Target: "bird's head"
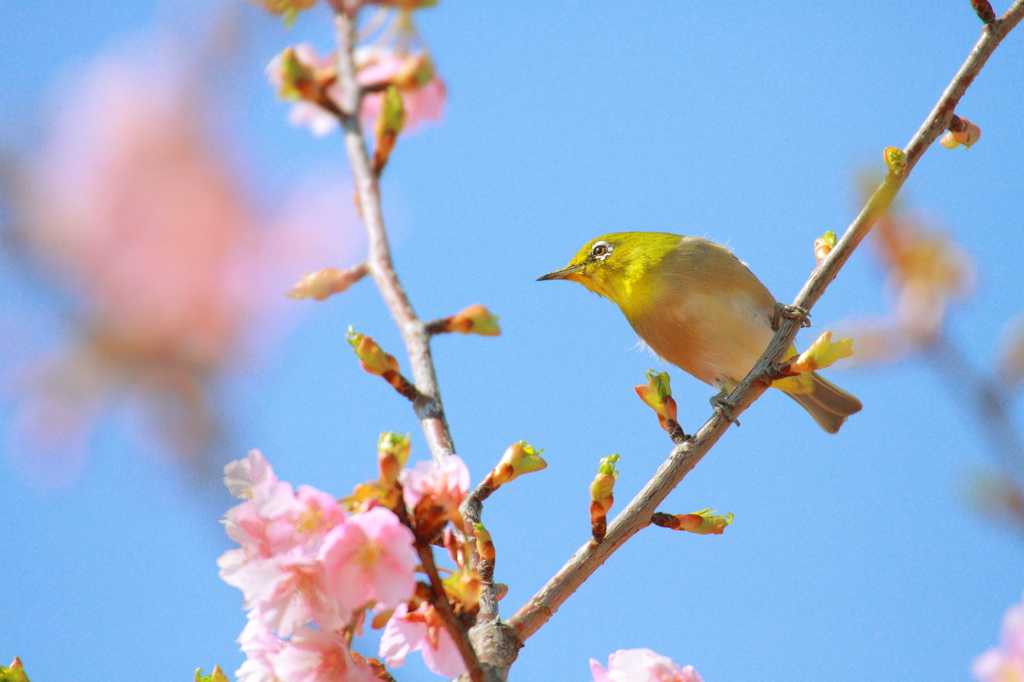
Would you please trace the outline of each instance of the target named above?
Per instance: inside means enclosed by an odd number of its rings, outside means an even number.
[[[656,275],[660,266],[666,257],[679,246],[681,237],[673,234],[640,232],[611,233],[594,239],[581,248],[566,267],[539,277],[538,281],[561,279],[577,282],[592,291],[610,299],[626,311],[646,304],[654,293],[659,282]]]

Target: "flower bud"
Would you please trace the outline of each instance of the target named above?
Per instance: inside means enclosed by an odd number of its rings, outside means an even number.
[[[231,682],[225,674],[218,666],[215,666],[211,674],[207,676],[201,675],[201,669],[196,668],[195,675],[195,682]]]
[[[498,322],[498,317],[494,315],[483,305],[477,304],[470,306],[453,316],[447,321],[444,331],[456,332],[463,334],[476,334],[486,336],[498,336],[501,332]]]
[[[791,375],[797,375],[828,367],[840,359],[853,356],[852,339],[842,339],[832,343],[832,332],[824,332],[805,352],[786,362],[786,372]]]
[[[370,337],[355,332],[350,325],[346,338],[352,346],[360,362],[361,367],[370,374],[383,377],[390,372],[398,373],[399,367],[398,362],[394,357],[387,353]]]
[[[897,176],[901,174],[905,168],[908,162],[906,154],[900,149],[895,147],[888,147],[884,150],[883,155],[886,165],[890,172]]]
[[[482,580],[478,571],[471,569],[459,569],[443,581],[445,592],[458,613],[476,614],[479,610],[479,602],[482,585]]]
[[[671,395],[670,382],[670,375],[666,372],[657,372],[653,369],[647,371],[648,385],[634,387],[639,398],[657,413],[660,425],[671,434],[674,430],[673,427],[678,428],[677,417],[677,406]]]
[[[614,484],[618,476],[618,472],[614,467],[621,457],[616,453],[600,460],[598,473],[591,485],[590,489],[592,501],[604,504],[607,501],[606,511],[611,507]]]
[[[990,0],[971,0],[971,3],[975,11],[984,24],[991,24],[996,21],[996,15],[989,1]]]
[[[490,472],[485,480],[484,484],[495,489],[504,484],[510,482],[521,475],[541,470],[547,467],[546,461],[540,455],[544,449],[536,450],[524,441],[520,441],[508,448],[497,466]]]
[[[635,386],[635,391],[642,401],[650,407],[661,417],[675,420],[676,416],[675,402],[671,399],[670,378],[667,372],[658,372],[649,369],[646,374],[648,381],[648,386]]]
[[[595,541],[599,543],[604,539],[607,529],[607,513],[611,508],[614,500],[613,495],[614,485],[619,473],[614,467],[621,457],[617,454],[613,454],[600,460],[598,473],[590,486],[591,502],[590,510],[592,525],[592,535]]]
[[[823,236],[815,240],[814,245],[814,251],[817,263],[820,263],[831,251],[837,245],[837,237],[835,233],[831,231],[827,231]]]
[[[965,148],[969,148],[979,140],[981,135],[981,131],[979,127],[965,118],[959,117],[955,117],[948,130],[940,140],[940,144],[947,149],[953,149],[962,144]]]
[[[405,110],[402,98],[395,85],[387,86],[383,96],[381,111],[376,121],[375,128],[378,143],[383,135],[390,134],[397,135],[403,127],[405,119]]]
[[[24,671],[20,658],[15,657],[9,668],[0,667],[0,682],[30,682]]]
[[[420,54],[408,56],[400,70],[393,76],[392,83],[398,88],[404,90],[412,90],[423,87],[435,77],[435,71],[433,63],[428,51],[424,51]]]
[[[401,499],[396,488],[387,489],[377,482],[368,481],[356,485],[351,495],[341,498],[339,502],[343,508],[352,513],[364,512],[376,506],[384,506],[394,511]]]
[[[734,517],[732,513],[717,516],[712,508],[708,508],[703,510],[689,514],[672,515],[663,513],[655,513],[652,517],[652,524],[675,530],[685,531],[697,534],[722,534],[725,528],[733,521]]]
[[[490,534],[483,524],[475,523],[473,525],[475,534],[477,551],[481,561],[494,562],[496,558],[496,551]]]
[[[401,470],[407,462],[411,451],[411,444],[409,434],[402,435],[396,432],[383,432],[379,438],[378,447],[378,462],[380,473],[380,484],[387,489],[393,487],[397,481]]]
[[[299,58],[294,47],[289,45],[267,67],[268,75],[273,83],[278,84],[278,97],[287,100],[304,100],[314,102],[320,101],[322,95],[321,88],[313,70]]]
[[[375,174],[379,175],[386,165],[405,121],[405,111],[402,98],[397,88],[393,85],[389,85],[385,90],[382,96],[381,109],[375,123],[375,146],[372,167]]]
[[[282,15],[286,25],[290,27],[293,24],[298,13],[311,7],[316,4],[317,0],[255,0],[256,3],[272,14]]]
[[[358,267],[348,270],[326,267],[312,273],[305,274],[300,281],[293,286],[286,296],[299,300],[312,298],[318,301],[322,301],[334,294],[343,292],[359,279],[365,275],[365,269]]]

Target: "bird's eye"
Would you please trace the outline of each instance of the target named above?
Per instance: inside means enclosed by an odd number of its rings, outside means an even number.
[[[592,248],[591,253],[592,257],[598,260],[605,260],[610,255],[614,248],[606,241],[598,241]]]

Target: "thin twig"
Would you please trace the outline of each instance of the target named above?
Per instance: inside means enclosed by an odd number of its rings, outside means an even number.
[[[1012,422],[1008,397],[1001,385],[975,368],[970,361],[946,334],[940,331],[930,343],[923,347],[924,355],[948,381],[951,389],[956,396],[966,396],[980,424],[983,437],[987,439],[1002,468],[1018,490],[1024,487],[1024,443]]]
[[[433,605],[440,615],[460,654],[465,664],[472,682],[485,682],[484,673],[467,633],[451,606],[448,600],[442,581],[439,576],[434,562],[432,547],[428,544],[417,543],[417,549],[424,571],[428,576],[433,593]]]
[[[358,3],[335,1],[335,29],[338,46],[338,80],[342,92],[341,113],[338,117],[342,125],[345,145],[352,171],[361,213],[367,230],[369,246],[367,262],[370,272],[399,329],[409,355],[416,387],[421,395],[414,401],[414,408],[422,426],[433,457],[439,461],[455,452],[442,404],[425,324],[416,314],[399,280],[393,264],[382,212],[379,179],[373,172],[358,114],[362,88],[357,83],[354,53],[356,37],[355,28]]]
[[[689,441],[674,448],[657,473],[612,523],[605,539],[600,545],[584,544],[553,578],[510,619],[509,623],[524,640],[536,632],[580,585],[623,543],[648,524],[658,506],[727,430],[730,421],[716,412]],[[792,304],[809,311],[821,296],[879,217],[889,206],[922,154],[947,127],[957,103],[1005,35],[1024,18],[1024,0],[1017,0],[1002,18],[984,27],[980,39],[931,112],[905,149],[908,163],[899,176],[889,173],[832,251],[819,263]],[[738,416],[768,388],[770,382],[765,379],[792,343],[801,326],[799,319],[787,318],[782,320],[775,336],[751,372],[729,397],[728,401],[733,417]]]

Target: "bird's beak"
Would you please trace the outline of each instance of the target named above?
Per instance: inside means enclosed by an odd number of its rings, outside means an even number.
[[[544,275],[538,278],[536,281],[541,281],[563,279],[572,279],[572,275],[576,274],[582,269],[582,265],[576,264],[578,265],[570,265],[564,268]]]

